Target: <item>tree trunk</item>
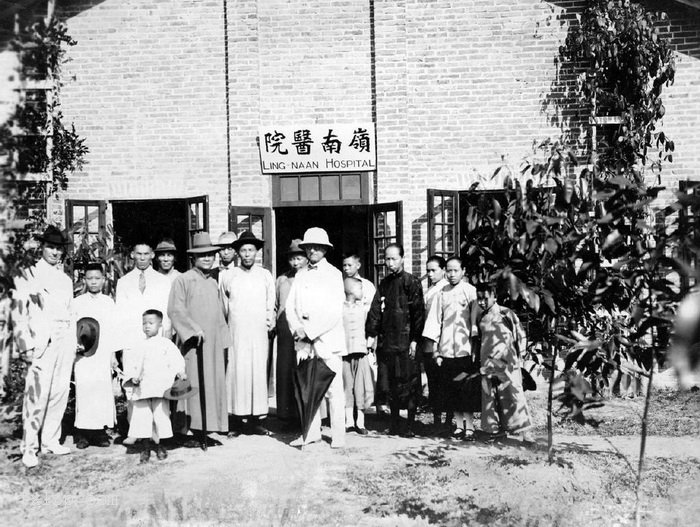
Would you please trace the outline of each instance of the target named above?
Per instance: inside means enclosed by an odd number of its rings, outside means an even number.
[[[548,390],[547,413],[547,427],[548,449],[548,461],[551,465],[554,461],[553,434],[552,412],[553,400],[553,385],[555,381],[556,367],[556,363],[558,356],[558,348],[556,345],[552,347],[553,351],[550,376]]]
[[[635,523],[637,527],[641,527],[641,518],[640,505],[642,474],[643,470],[648,426],[648,414],[652,390],[652,386],[655,363],[655,359],[652,355],[652,363],[649,375],[647,388],[645,396],[645,403],[642,417],[641,430],[640,450],[636,478],[635,501]]]

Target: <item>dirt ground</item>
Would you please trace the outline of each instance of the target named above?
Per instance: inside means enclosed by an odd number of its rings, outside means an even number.
[[[596,413],[597,428],[557,421],[555,440],[557,447],[556,464],[547,464],[543,392],[528,395],[535,420],[536,445],[524,445],[512,438],[498,444],[466,443],[440,437],[424,413],[419,437],[408,439],[384,435],[384,417],[368,415],[369,436],[349,433],[345,450],[331,450],[327,441],[300,449],[288,446],[295,435],[275,432],[272,436],[215,437],[223,444],[207,451],[179,448],[170,451],[168,460],[138,465],[138,455],[126,453],[125,446],[93,447],[61,457],[42,456],[40,467],[27,471],[18,460],[16,441],[0,445],[0,506],[4,525],[279,525],[290,526],[331,525],[391,526],[438,525],[535,525],[632,525],[631,513],[634,502],[634,481],[639,445],[639,417],[643,400],[614,399]],[[692,525],[700,515],[700,435],[700,393],[659,392],[652,403],[652,435],[649,439],[642,501],[645,525]],[[270,429],[276,430],[275,418],[269,419]]]

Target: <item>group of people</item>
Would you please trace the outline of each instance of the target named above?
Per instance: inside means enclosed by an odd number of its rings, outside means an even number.
[[[106,430],[114,427],[116,418],[113,376],[115,371],[126,396],[129,426],[124,443],[138,446],[142,463],[155,451],[159,460],[168,456],[162,441],[175,436],[181,445],[205,449],[217,442],[209,434],[266,434],[270,375],[274,370],[276,414],[288,430],[301,429],[293,376],[300,360],[316,357],[334,374],[321,405],[307,430],[291,445],[304,445],[321,440],[321,416],[329,414],[332,448],[342,448],[349,430],[365,436],[365,411],[374,406],[390,414],[389,434],[415,435],[416,410],[422,393],[421,370],[427,374],[430,402],[436,424],[455,421],[453,438],[474,441],[474,412],[481,412],[482,430],[493,438],[526,431],[531,425],[521,380],[521,358],[525,345],[525,334],[515,313],[497,304],[495,288],[491,283],[468,284],[460,258],[431,257],[427,263],[428,286],[424,292],[420,280],[403,269],[403,246],[392,242],[383,249],[387,275],[377,286],[361,276],[361,255],[344,253],[342,272],[327,261],[326,253],[334,248],[325,230],[313,226],[287,249],[289,269],[276,279],[255,261],[265,242],[250,232],[222,234],[214,244],[206,232],[196,233],[188,250],[192,267],[182,274],[175,269],[176,248],[172,240],[162,240],[154,249],[147,243],[135,243],[131,255],[135,267],[118,280],[115,299],[103,294],[106,278],[102,263],[88,263],[84,270],[85,293],[73,298],[73,282],[62,270],[62,255],[69,242],[59,229],[50,225],[40,237],[42,258],[15,282],[14,333],[17,345],[31,363],[27,374],[23,412],[22,462],[29,468],[38,465],[37,453],[67,454],[70,450],[60,443],[62,418],[67,406],[71,374],[75,383],[74,445],[79,448],[110,445]],[[407,410],[407,421],[400,418],[401,409]]]

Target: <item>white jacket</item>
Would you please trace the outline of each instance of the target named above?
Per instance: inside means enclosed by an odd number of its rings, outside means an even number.
[[[13,296],[15,303],[13,314],[15,340],[19,348],[24,351],[35,349],[35,357],[45,349],[51,338],[53,331],[70,331],[74,340],[76,335],[75,320],[71,308],[73,296],[73,287],[72,280],[62,271],[62,265],[52,266],[42,258],[36,265],[25,271],[23,276],[15,280],[15,286],[16,290]]]
[[[343,307],[345,296],[342,273],[323,258],[316,266],[310,265],[296,274],[285,305],[286,314],[290,329],[293,335],[301,327],[312,342],[313,349],[320,358],[326,359],[336,354],[341,355],[345,353],[346,344],[343,323]]]

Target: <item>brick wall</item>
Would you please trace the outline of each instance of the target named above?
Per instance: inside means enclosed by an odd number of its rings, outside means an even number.
[[[532,153],[532,142],[560,135],[555,105],[545,105],[558,73],[555,55],[584,0],[393,0],[314,0],[293,2],[282,0],[228,0],[229,87],[232,205],[271,206],[270,177],[260,174],[257,139],[259,124],[329,123],[371,119],[373,111],[370,6],[374,6],[377,140],[378,145],[377,201],[404,200],[404,231],[409,267],[418,272],[427,256],[426,188],[465,189],[478,178],[487,179],[504,161],[516,174],[522,158]],[[84,173],[73,176],[68,195],[73,198],[106,199],[210,195],[211,231],[218,232],[226,226],[227,190],[223,1],[174,0],[157,2],[83,0],[62,13],[79,45],[70,50],[71,63],[66,67],[65,114],[87,138],[91,150]],[[700,11],[670,1],[646,0],[650,9],[665,9],[671,17],[670,33],[678,64],[677,81],[666,91],[664,129],[676,142],[675,162],[663,169],[664,184],[675,188],[681,179],[700,179],[700,133]]]
[[[517,175],[521,160],[532,153],[532,142],[561,136],[555,105],[544,105],[558,73],[555,57],[571,22],[582,6],[582,1],[494,0],[464,0],[460,2],[415,0],[376,3],[378,179],[380,201],[404,200],[404,240],[413,240],[409,257],[414,271],[418,270],[430,252],[427,246],[426,188],[464,189],[478,179],[488,178],[504,160]],[[679,179],[700,179],[700,136],[697,131],[700,112],[699,11],[669,1],[648,3],[651,9],[666,9],[671,19],[672,43],[677,52],[678,70],[676,83],[666,91],[667,114],[662,127],[677,142],[674,162],[663,169],[663,184],[675,189]],[[576,127],[581,125],[575,121],[566,124]]]
[[[71,177],[67,196],[76,199],[105,199],[186,197],[208,194],[210,201],[210,229],[217,234],[227,227],[227,188],[223,10],[221,1],[177,0],[142,2],[138,0],[91,0],[71,4],[58,14],[66,19],[70,33],[79,43],[69,51],[70,60],[64,71],[63,107],[67,120],[73,120],[79,133],[86,138],[90,151],[84,171]]]

